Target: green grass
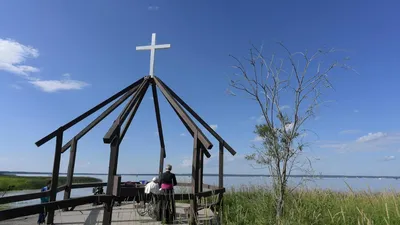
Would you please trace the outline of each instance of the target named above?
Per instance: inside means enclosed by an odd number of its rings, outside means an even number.
[[[40,189],[46,185],[47,181],[51,179],[51,177],[40,176],[36,177],[32,176],[22,176],[4,175],[0,175],[0,191],[5,191],[7,190],[9,186],[15,186],[11,189],[14,190],[23,190]],[[74,177],[73,179],[73,183],[82,183],[101,182],[101,180],[96,178],[88,177]],[[59,177],[59,186],[66,183],[66,177]]]
[[[372,224],[377,225],[400,224],[400,194],[389,191],[381,193],[359,192],[353,192],[341,193],[332,191],[318,190],[299,190],[288,196],[283,220],[281,224],[286,225],[340,225],[351,224],[368,225]],[[273,196],[270,190],[259,187],[248,187],[237,190],[233,189],[227,192],[224,196],[224,211],[223,216],[224,224],[234,225],[257,224],[276,224],[274,217],[275,211],[273,205]]]

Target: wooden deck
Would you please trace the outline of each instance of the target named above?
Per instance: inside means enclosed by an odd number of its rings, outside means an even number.
[[[101,225],[103,217],[103,206],[82,205],[84,206],[76,207],[74,211],[70,211],[64,212],[60,210],[55,212],[54,223],[56,225]],[[147,216],[140,216],[137,212],[136,206],[132,203],[124,203],[120,206],[113,207],[112,225],[124,225],[145,224],[150,225],[163,224]],[[210,209],[204,209],[199,211],[198,216],[198,224],[219,224],[217,218]],[[172,224],[189,224],[187,213],[184,211],[188,210],[190,205],[185,203],[176,203],[176,208],[177,220]],[[28,216],[30,217],[19,218],[0,222],[0,225],[28,225],[37,224],[37,220],[38,216]]]

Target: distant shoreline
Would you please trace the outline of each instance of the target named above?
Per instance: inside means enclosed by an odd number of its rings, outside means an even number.
[[[400,179],[400,176],[379,176],[359,175],[291,175],[288,177],[299,178],[355,178],[362,179],[360,178],[377,179]],[[6,175],[23,174],[34,174],[47,175],[51,175],[51,172],[38,172],[18,171],[0,171],[0,175],[2,174]],[[224,174],[224,177],[271,177],[271,175],[263,174]],[[131,174],[129,173],[122,173],[121,176],[158,176],[158,174],[150,173]],[[74,175],[85,176],[99,176],[109,175],[105,173],[74,173]],[[182,174],[176,173],[176,176],[191,176],[191,174],[187,173]],[[212,177],[213,176],[218,176],[218,174],[209,174],[205,173],[204,176]],[[66,175],[66,173],[60,173],[60,175]]]
[[[0,191],[8,191],[27,190],[40,189],[46,185],[47,181],[49,181],[51,177],[47,176],[16,176],[12,174],[0,174]],[[102,182],[100,179],[91,177],[74,177],[73,182],[76,183],[83,183]],[[66,183],[66,177],[62,175],[59,179],[59,183],[62,184]]]

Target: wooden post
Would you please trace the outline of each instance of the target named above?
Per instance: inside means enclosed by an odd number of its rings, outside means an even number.
[[[160,145],[160,153],[159,172],[159,177],[161,177],[161,175],[163,172],[164,163],[164,159],[166,156],[164,139],[163,135],[163,131],[162,127],[160,111],[159,106],[157,91],[155,82],[152,79],[152,89],[154,104],[155,111],[157,123],[159,137]]]
[[[223,169],[224,161],[224,143],[225,142],[221,141],[219,143],[219,188],[223,188],[224,184],[223,185],[224,181],[223,177],[224,175],[224,167]]]
[[[198,178],[199,172],[199,159],[200,145],[198,135],[198,130],[195,130],[194,133],[193,151],[192,172],[192,187],[193,199],[191,199],[191,213],[190,224],[196,224],[197,208],[197,198],[196,194],[198,193],[199,187],[199,176]]]
[[[224,143],[225,142],[221,141],[219,143],[219,188],[223,188],[224,186]],[[224,211],[223,202],[223,192],[219,194],[218,198],[219,206],[218,213],[221,225],[223,222],[223,209]]]
[[[202,145],[201,148],[199,150],[199,176],[198,174],[199,178],[199,192],[203,192],[203,175],[204,159],[204,151],[203,153],[204,148]]]
[[[69,164],[67,174],[66,188],[64,192],[64,200],[70,199],[71,193],[71,186],[73,182],[73,176],[76,158],[77,140],[76,138],[73,138],[72,141],[70,152]]]
[[[55,154],[54,159],[51,185],[50,194],[50,202],[54,202],[56,199],[58,182],[61,157],[61,153],[63,138],[63,129],[61,126],[57,131],[56,139]],[[49,210],[48,213],[47,224],[53,224],[54,218],[54,210]]]
[[[109,195],[113,195],[114,191],[114,178],[116,174],[117,170],[118,160],[120,139],[120,126],[118,125],[116,129],[116,133],[112,140],[110,144],[110,153],[109,168],[107,186],[106,194]],[[102,225],[109,225],[111,224],[112,216],[112,211],[113,207],[112,202],[109,206],[105,205],[104,210],[103,221]]]

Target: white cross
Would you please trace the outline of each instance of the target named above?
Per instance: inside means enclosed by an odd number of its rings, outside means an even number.
[[[138,46],[137,45],[136,50],[149,50],[151,51],[150,58],[150,71],[149,75],[152,77],[154,77],[154,64],[155,50],[158,49],[166,49],[170,48],[170,44],[168,44],[156,45],[156,33],[152,33],[152,38],[151,45],[147,46]]]

